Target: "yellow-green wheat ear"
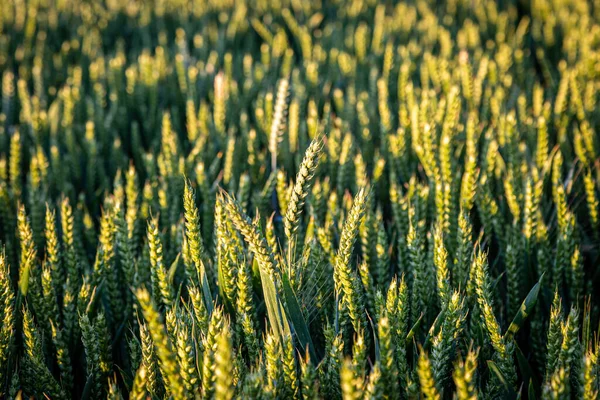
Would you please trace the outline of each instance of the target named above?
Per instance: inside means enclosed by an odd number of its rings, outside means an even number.
[[[144,288],[140,288],[136,290],[136,296],[141,308],[142,313],[148,325],[148,330],[155,348],[157,356],[160,362],[159,365],[165,379],[165,385],[171,395],[175,399],[186,399],[186,393],[185,386],[178,371],[176,355],[173,350],[173,346],[162,321],[163,319],[156,307],[149,292]]]
[[[453,376],[454,382],[456,386],[456,395],[459,400],[474,400],[478,398],[478,394],[476,380],[478,351],[469,349],[464,359],[460,359],[455,365]]]
[[[421,394],[428,400],[437,400],[441,399],[441,396],[434,380],[432,369],[431,365],[430,360],[425,350],[421,348],[418,360],[417,369],[418,378],[419,378]]]
[[[350,267],[350,259],[354,244],[357,238],[360,224],[365,211],[368,193],[366,189],[362,188],[356,195],[342,231],[339,248],[335,258],[334,277],[335,285],[341,296],[343,308],[346,308],[354,329],[355,333],[364,328],[366,321],[363,315],[364,306],[363,289],[357,274]]]
[[[358,375],[358,371],[353,367],[351,359],[344,359],[342,364],[340,373],[341,385],[342,396],[344,399],[353,400],[362,399],[362,381]]]
[[[279,144],[282,139],[282,134],[284,130],[287,113],[287,102],[289,83],[287,77],[280,80],[277,91],[277,96],[270,129],[268,147],[271,154],[271,167],[274,172],[277,168],[277,163]]]
[[[6,254],[3,247],[0,251],[0,298],[3,300],[0,306],[2,318],[2,327],[0,330],[0,362],[5,366],[10,354],[10,348],[13,341],[14,327],[16,322],[15,317],[15,298],[10,277],[10,268],[6,258]],[[0,378],[6,378],[6,373],[3,368],[0,372]]]
[[[206,269],[209,264],[202,236],[202,229],[200,223],[200,217],[193,189],[189,180],[185,179],[184,190],[184,203],[185,231],[190,254],[195,270],[187,269],[188,278],[194,283],[200,283],[204,292],[205,300],[212,303],[212,299],[210,293],[210,288],[208,284],[208,279],[206,275]]]
[[[229,400],[233,399],[235,394],[234,385],[234,361],[235,357],[232,346],[229,328],[229,324],[225,324],[217,339],[217,351],[215,355],[215,399],[222,400]]]
[[[158,218],[153,218],[148,221],[147,234],[150,262],[151,266],[152,288],[152,293],[155,298],[160,298],[161,303],[164,307],[169,308],[173,305],[174,300],[173,289],[168,280],[167,271],[164,261],[163,248],[162,242],[158,228]]]
[[[297,231],[300,225],[300,220],[306,198],[309,194],[313,178],[317,169],[323,146],[323,137],[316,137],[311,142],[305,153],[302,163],[300,165],[287,207],[286,213],[284,219],[284,227],[288,242],[294,245],[297,237]]]

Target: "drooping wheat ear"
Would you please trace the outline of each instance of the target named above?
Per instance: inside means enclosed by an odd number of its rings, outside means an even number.
[[[278,146],[282,139],[282,135],[284,131],[285,123],[286,118],[289,82],[287,78],[284,78],[280,80],[278,87],[276,102],[272,119],[270,130],[268,147],[271,155],[271,165],[272,171],[276,171],[277,167]]]
[[[256,227],[250,218],[241,211],[241,208],[235,200],[225,192],[220,192],[219,201],[223,203],[227,216],[246,241],[250,249],[255,255],[260,266],[264,271],[272,276],[276,271],[276,262],[272,251],[262,231]]]
[[[297,237],[297,231],[300,223],[301,214],[304,208],[305,200],[309,193],[313,178],[318,166],[323,147],[323,139],[320,137],[315,137],[307,149],[296,177],[296,181],[293,188],[284,219],[284,225],[285,233],[289,243],[294,245]]]
[[[173,398],[177,400],[182,400],[187,398],[184,384],[179,373],[176,355],[173,351],[171,341],[167,333],[160,314],[157,310],[152,300],[149,292],[144,288],[140,288],[136,290],[136,296],[140,304],[143,315],[148,325],[148,329],[152,338],[157,355],[160,361],[160,365],[163,375],[166,379],[165,385]]]

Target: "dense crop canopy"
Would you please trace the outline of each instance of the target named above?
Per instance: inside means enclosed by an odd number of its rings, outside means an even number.
[[[279,398],[284,399],[597,399],[599,390],[600,250],[600,107],[600,2],[583,0],[407,0],[0,0],[0,398],[103,399]]]

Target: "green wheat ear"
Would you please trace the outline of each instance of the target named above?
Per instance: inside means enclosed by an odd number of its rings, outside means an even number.
[[[306,198],[309,194],[313,178],[317,169],[323,146],[323,139],[320,137],[316,137],[312,141],[306,151],[298,172],[296,178],[284,218],[284,223],[285,233],[289,243],[293,246],[296,244],[297,232],[300,225],[300,219]]]
[[[208,259],[202,238],[199,211],[197,207],[193,189],[190,182],[186,178],[184,186],[184,199],[183,199],[185,222],[185,232],[191,258],[196,271],[187,270],[188,278],[194,283],[200,282],[204,298],[205,304],[209,311],[212,309],[212,296],[208,280],[206,268],[209,266]]]
[[[349,264],[353,246],[357,238],[360,224],[365,211],[368,195],[366,189],[361,189],[355,197],[350,211],[344,225],[340,239],[340,243],[337,254],[335,258],[334,277],[335,286],[341,295],[343,307],[345,307],[351,320],[354,331],[357,332],[363,329],[366,321],[363,315],[364,306],[363,301],[362,286],[356,273],[352,271]]]
[[[236,228],[244,238],[255,257],[259,265],[261,281],[271,327],[275,330],[280,338],[290,335],[290,329],[275,283],[275,279],[280,272],[271,249],[262,231],[258,229],[248,216],[243,213],[238,203],[225,192],[221,192],[219,200],[223,205],[228,217]]]
[[[234,384],[234,357],[229,329],[229,325],[225,324],[222,331],[219,333],[216,344],[217,348],[217,351],[215,355],[215,399],[222,400],[229,400],[234,398],[235,391]]]
[[[140,304],[142,313],[148,325],[148,329],[150,333],[156,352],[158,358],[160,362],[160,367],[166,379],[165,385],[174,399],[186,399],[186,394],[185,387],[178,372],[178,368],[176,359],[176,355],[173,351],[173,346],[162,321],[162,317],[157,310],[149,292],[144,288],[136,289],[136,296]]]
[[[174,304],[174,297],[172,287],[168,280],[167,271],[166,267],[164,263],[163,247],[158,229],[158,219],[154,218],[148,222],[147,234],[150,260],[150,262],[152,269],[152,275],[153,295],[157,297],[160,295],[161,303],[168,309]]]

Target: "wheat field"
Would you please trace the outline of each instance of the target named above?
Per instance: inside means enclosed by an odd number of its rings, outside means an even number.
[[[510,399],[597,399],[600,386],[599,340],[600,302],[600,106],[600,0],[405,0],[0,0],[0,399],[416,399],[439,400]]]

